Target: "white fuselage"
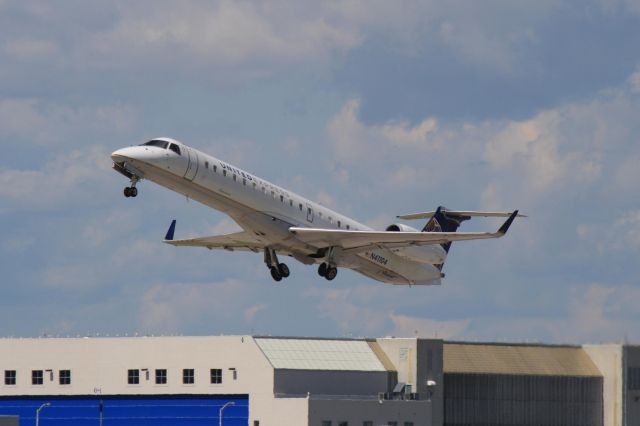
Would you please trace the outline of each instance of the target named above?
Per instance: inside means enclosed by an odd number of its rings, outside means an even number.
[[[180,153],[154,146],[135,146],[118,150],[112,154],[112,159],[129,173],[154,182],[229,215],[244,229],[275,250],[284,250],[305,264],[319,263],[323,260],[318,254],[318,248],[301,241],[288,230],[292,227],[301,227],[350,230],[372,230],[365,225],[258,177],[241,169],[172,139],[160,138],[178,146]],[[433,265],[445,262],[446,252],[438,245],[405,248],[407,256],[403,256],[403,249],[375,249],[354,254],[346,254],[336,256],[336,266],[350,268],[382,282],[398,284],[439,284],[442,273]]]

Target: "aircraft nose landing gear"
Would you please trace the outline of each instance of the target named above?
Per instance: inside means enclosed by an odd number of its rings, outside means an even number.
[[[129,197],[136,197],[138,192],[136,187],[132,186],[133,187],[125,187],[124,190],[124,196],[128,198]]]
[[[284,263],[279,263],[275,250],[269,248],[265,248],[264,253],[265,262],[267,266],[270,270],[271,275],[274,280],[278,282],[285,278],[289,277],[290,273],[288,266]]]
[[[124,196],[128,198],[131,197],[136,197],[138,193],[136,186],[137,183],[140,179],[136,176],[135,175],[131,177],[131,186],[129,187],[125,187],[123,193],[124,191]]]

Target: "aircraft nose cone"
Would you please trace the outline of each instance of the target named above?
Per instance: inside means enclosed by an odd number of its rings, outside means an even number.
[[[111,154],[111,157],[114,162],[119,162],[131,157],[130,152],[130,148],[122,148],[115,151]]]

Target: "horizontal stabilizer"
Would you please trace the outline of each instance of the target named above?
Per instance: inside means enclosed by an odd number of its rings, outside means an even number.
[[[448,216],[485,217],[510,217],[512,214],[512,212],[499,212],[477,211],[467,211],[451,210],[443,208],[440,211]],[[429,212],[424,212],[400,215],[397,216],[397,218],[405,220],[426,219],[431,218],[437,211],[427,211]],[[517,217],[527,217],[527,216],[519,214],[518,213]]]

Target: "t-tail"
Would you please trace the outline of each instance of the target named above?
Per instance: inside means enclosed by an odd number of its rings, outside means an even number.
[[[451,214],[447,212],[446,208],[439,206],[425,225],[422,230],[422,232],[456,232],[457,230],[464,221],[471,219],[471,216],[465,215],[460,215],[455,213]],[[452,243],[451,242],[447,242],[440,245],[448,253]]]
[[[463,222],[469,220],[473,217],[506,217],[508,218],[496,233],[486,235],[489,237],[498,237],[505,234],[516,217],[527,217],[519,214],[517,210],[513,212],[497,212],[475,211],[462,211],[450,210],[440,205],[435,211],[409,214],[397,216],[398,218],[407,220],[420,219],[429,219],[423,228],[421,232],[436,232],[455,233]],[[447,254],[451,246],[451,240],[440,244]],[[435,266],[442,270],[443,263]]]

